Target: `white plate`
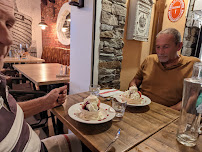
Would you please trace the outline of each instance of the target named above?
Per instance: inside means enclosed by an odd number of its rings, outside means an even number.
[[[100,105],[101,108],[106,109],[107,109],[107,114],[108,112],[106,119],[101,120],[97,121],[99,120],[90,120],[88,121],[81,119],[75,115],[75,111],[76,113],[81,107],[82,102],[75,104],[70,107],[68,111],[69,116],[73,119],[79,122],[85,123],[88,124],[98,124],[103,123],[109,121],[114,118],[116,113],[114,109],[110,106],[102,103]]]
[[[140,96],[143,98],[143,103],[141,104],[129,104],[127,103],[128,106],[145,106],[150,104],[151,103],[151,99],[144,95]]]

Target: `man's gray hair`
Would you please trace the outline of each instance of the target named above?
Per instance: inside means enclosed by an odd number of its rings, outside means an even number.
[[[157,37],[161,34],[172,34],[175,40],[174,40],[176,44],[176,45],[181,42],[181,35],[179,31],[177,29],[173,28],[168,28],[164,30],[163,30],[158,33],[156,37]]]

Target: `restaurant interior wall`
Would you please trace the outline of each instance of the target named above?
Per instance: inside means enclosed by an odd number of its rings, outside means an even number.
[[[21,13],[31,17],[32,19],[32,38],[31,47],[37,51],[37,56],[40,57],[42,48],[42,35],[41,30],[38,25],[41,19],[41,10],[40,3],[41,5],[41,0],[36,0],[32,1],[28,0],[14,0],[15,3],[16,1],[16,5],[17,7],[19,12],[21,12]]]
[[[70,45],[64,45],[59,42],[57,35],[57,27],[56,29],[57,21],[58,14],[60,10],[60,9],[64,3],[68,2],[68,0],[56,0],[55,3],[51,3],[50,1],[47,1],[47,5],[41,4],[41,13],[42,17],[44,17],[46,24],[47,22],[48,27],[44,30],[42,32],[42,46],[45,47],[58,47],[70,49]]]
[[[123,90],[127,90],[128,88],[129,83],[135,75],[139,67],[144,60],[150,53],[152,28],[153,24],[153,19],[154,15],[155,7],[156,0],[153,0],[154,4],[153,5],[151,17],[150,27],[149,34],[149,38],[148,42],[144,42],[133,40],[128,40],[126,39],[127,27],[127,22],[128,18],[127,16],[126,18],[126,22],[124,36],[124,41],[123,56],[121,73],[120,82],[120,89]],[[168,8],[172,0],[166,0],[166,4],[164,14],[162,29],[171,28],[175,28],[179,30],[183,38],[185,24],[186,20],[186,17],[185,17],[187,9],[188,1],[190,0],[184,0],[185,4],[185,11],[182,17],[176,22],[171,22],[168,18]],[[129,8],[129,0],[127,0],[127,8]],[[127,15],[128,17],[128,9],[127,11]]]
[[[71,68],[70,77],[70,92],[68,93],[72,94],[87,91],[89,90],[89,86],[91,82],[92,78],[92,64],[93,52],[92,54],[93,48],[93,42],[94,20],[94,9],[95,1],[93,0],[85,0],[85,3],[83,8],[79,8],[75,6],[71,6],[71,19],[70,32],[71,36],[70,43],[70,70]]]
[[[166,5],[167,7],[165,9],[163,21],[162,29],[170,28],[174,28],[178,29],[181,34],[182,39],[184,35],[185,24],[186,22],[186,17],[188,6],[189,0],[184,0],[185,4],[185,11],[183,15],[179,20],[175,22],[171,22],[168,18],[168,12],[169,6],[172,1],[170,0],[166,0]],[[180,51],[179,52],[180,54]]]

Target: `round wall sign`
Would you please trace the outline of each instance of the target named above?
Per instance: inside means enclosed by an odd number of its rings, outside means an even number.
[[[171,22],[175,22],[179,20],[182,16],[184,12],[185,8],[185,5],[184,0],[173,0],[170,5],[168,11],[168,17]]]

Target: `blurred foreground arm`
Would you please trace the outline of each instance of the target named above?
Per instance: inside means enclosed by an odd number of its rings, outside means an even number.
[[[57,88],[52,90],[46,95],[42,97],[27,101],[23,102],[18,102],[19,105],[22,109],[24,113],[25,117],[26,118],[30,116],[34,115],[41,112],[55,107],[60,105],[64,103],[67,95],[67,86],[62,86],[64,87]]]

